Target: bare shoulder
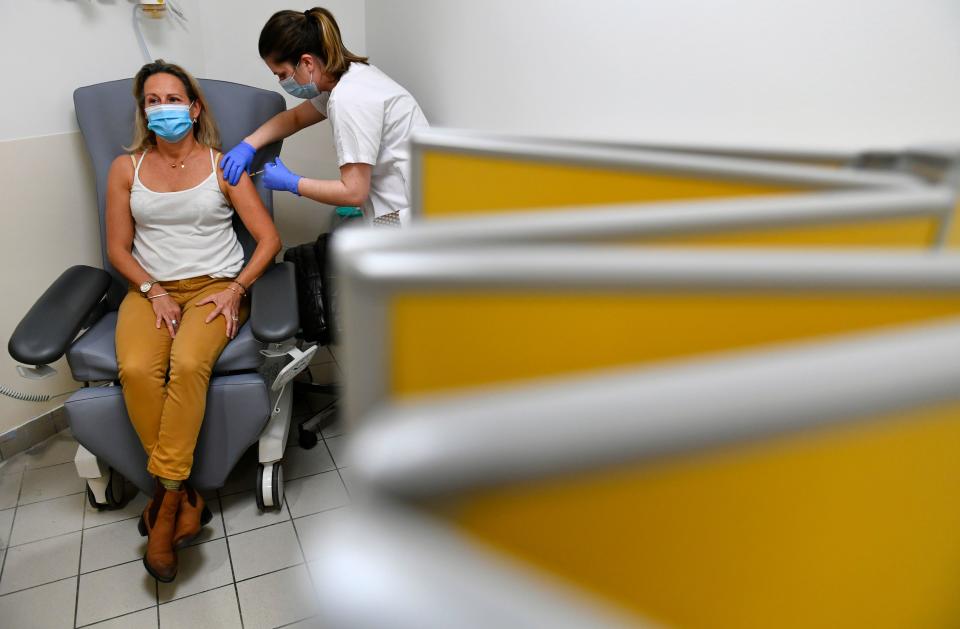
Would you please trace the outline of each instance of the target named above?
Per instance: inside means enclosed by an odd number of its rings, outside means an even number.
[[[110,165],[110,177],[118,176],[133,177],[134,164],[135,160],[139,159],[139,155],[134,155],[131,153],[124,153],[121,155],[117,155],[117,156]]]
[[[139,155],[135,155],[124,153],[115,158],[112,162],[108,176],[108,181],[119,183],[132,183],[134,171],[134,161],[139,158]]]

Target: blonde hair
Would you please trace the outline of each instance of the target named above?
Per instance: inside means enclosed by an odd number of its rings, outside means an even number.
[[[130,146],[124,148],[134,154],[156,146],[156,137],[154,132],[148,129],[145,108],[144,86],[147,79],[154,74],[164,73],[176,77],[183,83],[189,100],[200,104],[200,112],[193,130],[194,139],[202,145],[219,150],[221,143],[218,128],[197,80],[179,65],[158,59],[143,66],[135,76],[133,84],[133,95],[137,103],[135,117],[133,139]]]
[[[323,64],[325,72],[338,79],[347,70],[352,62],[368,64],[368,58],[353,53],[344,46],[338,24],[330,11],[320,6],[301,12],[286,10],[275,13],[267,22],[261,32],[258,45],[261,58],[270,60],[276,63],[289,63],[296,66],[304,53],[315,54]]]

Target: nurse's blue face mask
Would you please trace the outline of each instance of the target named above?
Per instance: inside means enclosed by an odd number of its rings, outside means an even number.
[[[193,124],[190,114],[191,105],[169,104],[163,104],[146,107],[145,111],[148,123],[147,127],[159,137],[168,142],[173,143],[180,141],[192,130]]]
[[[295,78],[296,72],[300,64],[298,63],[290,77],[279,81],[280,85],[286,92],[292,96],[303,99],[311,99],[319,96],[319,91],[313,81],[313,72],[311,71],[310,81],[302,85],[297,82]]]

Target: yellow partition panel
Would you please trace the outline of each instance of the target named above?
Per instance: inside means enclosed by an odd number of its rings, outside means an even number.
[[[960,622],[960,404],[952,402],[817,430],[655,461],[473,491],[433,507],[442,517],[449,518],[470,537],[594,593],[604,599],[669,626],[714,628],[825,627],[951,627]]]
[[[894,249],[905,248],[928,248],[936,244],[940,228],[940,219],[932,216],[909,216],[905,217],[883,217],[861,218],[855,221],[820,221],[803,224],[782,225],[760,229],[734,229],[707,233],[661,236],[629,240],[635,244],[668,244],[672,246],[758,247],[846,247]]]
[[[488,155],[478,155],[425,149],[422,156],[422,214],[429,217],[460,215],[478,212],[510,211],[542,207],[559,208],[579,205],[764,195],[810,191],[814,186],[808,185],[740,180],[705,175],[658,172],[614,166],[603,167]]]
[[[754,292],[645,292],[641,293],[525,292],[410,293],[394,295],[389,307],[388,386],[394,396],[454,389],[691,356],[772,343],[794,341],[948,317],[960,313],[960,296],[954,292],[897,292],[794,290]]]
[[[951,219],[945,240],[945,245],[950,248],[960,246],[960,203],[953,210]]]

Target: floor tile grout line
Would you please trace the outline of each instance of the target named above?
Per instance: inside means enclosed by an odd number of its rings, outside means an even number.
[[[65,465],[69,463],[73,463],[73,459],[69,459],[58,463],[52,463],[41,465],[32,466],[23,468],[17,472],[4,473],[0,472],[0,476],[26,472],[31,471],[45,469],[61,465]],[[9,461],[13,459],[5,459]]]
[[[48,498],[43,499],[25,503],[18,505],[20,507],[24,507],[42,503],[47,502],[61,498],[65,498],[70,496],[74,496],[85,493],[85,489],[84,491],[70,493],[59,496]]]
[[[14,510],[13,516],[11,519],[10,528],[8,532],[7,544],[5,546],[4,555],[2,560],[2,564],[0,564],[0,580],[2,580],[3,570],[5,569],[6,561],[9,555],[9,549],[13,546],[9,543],[12,541],[12,535],[16,521],[17,513],[19,506],[19,501],[22,490],[22,474],[21,477],[21,481],[18,487],[16,501],[13,508]]]
[[[284,629],[290,627],[307,620],[318,617],[318,614],[312,614],[312,615],[301,618],[285,624],[274,627],[273,629]]]
[[[126,517],[110,522],[103,523],[90,526],[83,529],[84,531],[91,530],[95,530],[95,529],[116,524],[130,520],[137,519],[140,515],[135,515]]]
[[[0,598],[2,598],[27,591],[46,586],[73,578],[77,578],[77,575],[70,575],[72,576],[63,577],[39,584],[26,587],[0,594]]]
[[[222,499],[218,496],[217,500],[220,508],[219,510],[224,533],[224,539],[228,554],[228,559],[230,563],[231,573],[231,578],[242,629],[244,625],[242,607],[239,598],[239,593],[236,580],[235,570],[233,564],[229,540],[229,534],[227,530],[222,502]]]
[[[127,565],[138,562],[142,562],[142,558],[135,559],[121,562],[112,565],[84,572],[80,572],[77,574],[49,581],[9,592],[8,593],[0,594],[0,598],[13,594],[41,587],[72,578],[77,578],[79,583],[79,577],[93,574],[121,566]],[[229,544],[227,540],[227,536],[225,536],[199,542],[192,544],[185,548],[190,548],[217,541],[224,540],[227,545],[229,555]],[[347,505],[342,505],[340,506],[331,508],[308,514],[306,514],[290,519],[293,520],[300,519],[323,513],[340,509],[345,507]],[[243,582],[266,574],[270,574],[274,572],[299,565],[304,565],[305,562],[299,563],[272,571],[239,580],[234,582]],[[286,521],[280,521],[272,524],[259,527],[238,533],[232,534],[235,536],[276,525],[278,524],[282,524]],[[39,541],[44,541],[80,532],[81,531],[72,531],[72,532],[61,535],[49,537]],[[81,555],[82,553],[82,537],[81,539]],[[232,557],[231,560],[231,570],[233,573],[232,564]],[[227,587],[225,585],[217,587]],[[157,602],[157,604],[166,604]],[[288,507],[288,514],[289,512],[289,505]],[[221,518],[223,518],[222,513],[221,514]],[[143,611],[142,610],[135,610],[137,611]]]
[[[335,467],[325,470],[308,474],[294,478],[287,479],[285,476],[284,480],[285,486],[289,480],[289,482],[298,481],[314,476],[335,471],[337,469],[336,464],[331,454],[331,459],[334,463]],[[248,489],[242,489],[237,491],[232,491],[226,494],[219,494],[219,489],[218,492],[219,498],[223,499],[244,493],[255,493],[256,489],[252,490]],[[329,447],[328,449],[328,455],[329,453]]]
[[[347,508],[352,505],[347,504],[339,506],[326,509],[313,513],[308,514],[294,517],[293,520],[296,523],[297,520],[301,520],[321,514]]]
[[[80,546],[78,554],[78,561],[76,579],[75,604],[73,624],[75,628],[77,624],[79,603],[79,589],[83,552],[83,540],[84,536],[83,531],[83,524],[85,523],[86,511],[86,505],[84,504],[81,508]]]
[[[326,513],[349,506],[349,503],[345,503],[334,507],[325,508],[315,512],[308,513],[301,515],[295,517],[294,519],[300,519],[316,515],[323,513]]]
[[[316,584],[313,579],[312,573],[307,565],[307,560],[296,524],[294,520],[286,494],[284,494],[284,502],[286,503],[289,520],[293,529],[300,553],[305,565],[312,592],[317,592]]]
[[[140,557],[139,558],[120,562],[112,565],[94,569],[86,572],[82,572],[81,576],[89,575],[111,569],[119,566],[126,565],[136,562],[142,562],[144,558]],[[198,542],[194,542],[183,548],[183,550],[222,540],[226,540],[224,536]]]
[[[94,626],[99,623],[106,622],[129,616],[157,607],[157,605],[155,604],[150,606],[131,611],[115,616],[98,620],[75,628],[78,629],[82,629]]]
[[[3,547],[2,552],[5,554],[0,562],[0,583],[2,583],[2,579],[7,557],[9,554],[9,550],[12,546],[8,543],[12,536],[13,527],[16,517],[16,508],[15,506],[13,515],[7,535],[7,544]]]
[[[276,569],[253,576],[245,578],[235,582],[235,585],[238,584],[247,582],[255,579],[274,574],[278,573],[285,570],[289,570],[300,566],[304,566],[306,570],[306,562],[301,562],[291,565]]]
[[[341,468],[337,468],[337,473],[339,477],[344,490],[347,495],[348,501],[352,501],[351,493],[346,483],[343,478],[343,476],[341,472]]]
[[[0,462],[9,462],[20,456],[28,454],[29,450],[34,448],[62,434],[63,430],[59,432],[56,432],[52,435],[22,451],[16,453],[10,457],[1,459]],[[40,469],[71,462],[72,462],[72,458],[62,462],[22,468],[17,472],[8,472],[11,474],[20,473],[29,469]],[[79,447],[79,443],[70,434],[68,438]],[[0,469],[0,476],[8,474]]]
[[[73,530],[30,541],[8,546],[7,548],[16,548],[40,542],[47,541],[61,537],[63,537],[77,533],[81,533],[85,530],[92,530],[98,527],[92,527],[89,529],[82,529]],[[85,508],[84,510],[84,516],[82,516],[82,522],[85,518]],[[119,520],[116,522],[122,522],[127,520]],[[100,526],[107,526],[105,525],[97,525]]]
[[[232,587],[235,583],[231,582],[231,583],[224,584],[212,587],[196,592],[195,592],[162,602],[158,602],[158,606],[164,606],[190,598],[221,589]]]
[[[18,503],[17,507],[22,507],[29,506],[64,498],[71,496],[81,495],[85,493],[85,489],[80,491],[67,494],[60,496],[46,498],[39,500],[31,502],[20,504]],[[19,502],[19,496],[18,499]]]

